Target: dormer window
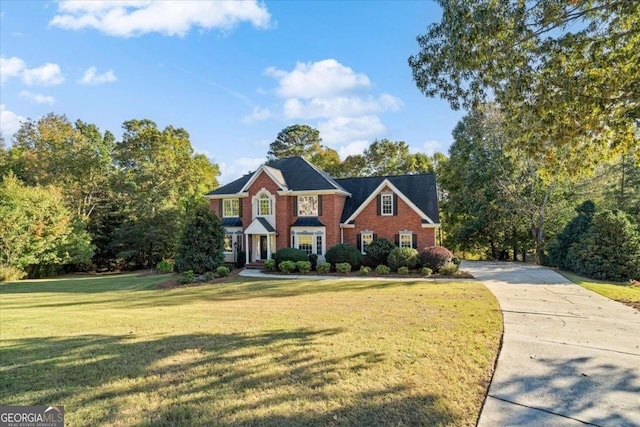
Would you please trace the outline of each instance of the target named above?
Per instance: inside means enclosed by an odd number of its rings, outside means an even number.
[[[223,218],[235,217],[240,217],[239,199],[223,199]]]
[[[270,195],[266,193],[262,193],[258,198],[257,211],[257,216],[268,216],[273,215],[272,199],[271,199]]]

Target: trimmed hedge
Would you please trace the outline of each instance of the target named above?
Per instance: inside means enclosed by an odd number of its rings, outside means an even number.
[[[393,249],[389,255],[388,260],[388,265],[392,270],[396,271],[402,267],[406,267],[410,269],[415,268],[419,263],[418,251],[416,249],[403,247],[405,248],[397,248]]]
[[[284,248],[277,251],[273,254],[273,258],[278,266],[284,261],[293,261],[294,263],[300,261],[309,261],[308,255],[303,251],[299,249],[293,248]]]
[[[341,263],[348,263],[355,269],[359,269],[362,264],[363,257],[359,250],[355,247],[347,244],[339,244],[329,249],[325,255],[326,261],[335,266]]]
[[[366,255],[374,260],[378,264],[386,264],[388,258],[391,251],[395,249],[396,245],[388,239],[384,238],[376,238],[366,247],[365,251]]]
[[[438,246],[432,247],[426,247],[420,252],[419,256],[422,266],[430,268],[434,272],[439,272],[440,269],[449,263],[453,262],[453,255],[451,251],[444,247]]]

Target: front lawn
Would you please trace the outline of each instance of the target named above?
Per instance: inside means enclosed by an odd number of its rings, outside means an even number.
[[[323,426],[402,425],[475,425],[491,375],[502,332],[502,321],[497,301],[481,283],[459,282],[325,280],[315,281],[235,278],[225,283],[173,289],[155,289],[167,276],[117,276],[31,281],[0,285],[0,403],[4,405],[65,405],[65,426],[118,425],[138,426],[221,425]]]
[[[577,284],[604,296],[611,299],[621,302],[627,305],[631,306],[640,311],[640,285],[637,283],[614,283],[585,278],[574,274],[563,271],[560,273],[570,280]]]

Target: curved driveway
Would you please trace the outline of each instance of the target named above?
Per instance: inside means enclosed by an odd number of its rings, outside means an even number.
[[[492,382],[479,421],[478,426],[640,426],[640,312],[590,291],[572,283],[550,269],[523,263],[463,262],[462,269],[468,271],[485,284],[498,299],[504,317],[504,330],[503,343]]]

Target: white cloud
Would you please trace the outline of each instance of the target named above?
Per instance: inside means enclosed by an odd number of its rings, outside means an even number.
[[[2,83],[6,82],[9,78],[14,77],[20,76],[25,68],[25,64],[23,60],[19,58],[15,57],[7,58],[0,56],[0,80]]]
[[[83,77],[79,81],[80,84],[87,85],[97,85],[105,83],[113,82],[117,80],[117,78],[114,73],[111,69],[106,72],[102,74],[97,74],[97,70],[96,67],[91,67],[84,71]]]
[[[320,132],[323,142],[331,146],[346,144],[354,141],[365,140],[371,141],[386,132],[386,128],[378,116],[370,115],[372,116],[352,117],[337,117],[317,123],[317,127]]]
[[[293,71],[289,72],[270,67],[265,71],[266,75],[273,77],[280,83],[275,93],[284,98],[300,98],[307,99],[319,97],[326,97],[338,95],[354,89],[370,87],[370,80],[364,73],[357,74],[352,69],[341,64],[334,59],[327,59],[316,62],[304,63],[298,62]]]
[[[269,108],[261,108],[258,106],[254,106],[252,114],[246,116],[242,119],[242,123],[249,124],[269,119],[272,115],[272,114]]]
[[[57,85],[63,82],[64,78],[62,75],[60,67],[56,64],[51,63],[47,63],[44,65],[36,68],[26,69],[22,72],[22,78],[24,83],[28,85],[33,85],[50,86]]]
[[[316,98],[306,101],[296,98],[288,99],[284,104],[283,108],[285,117],[289,118],[302,119],[324,118],[344,116],[358,116],[387,111],[397,111],[402,105],[401,100],[388,94],[384,94],[377,99],[372,96],[364,97],[347,97],[341,96],[330,98]]]
[[[271,16],[265,5],[254,0],[236,1],[201,1],[195,0],[173,1],[88,1],[62,1],[58,3],[59,14],[54,17],[49,25],[71,30],[93,28],[112,36],[123,37],[133,37],[155,32],[170,36],[183,37],[193,28],[230,30],[241,22],[248,22],[258,28],[268,28],[272,25]]]
[[[438,152],[446,154],[448,152],[449,144],[436,140],[427,140],[422,143],[420,151],[421,152],[430,156]]]
[[[360,141],[354,141],[339,149],[338,148],[338,153],[341,158],[344,159],[350,155],[354,155],[363,154],[365,149],[369,147],[371,142],[362,140]]]
[[[5,109],[5,105],[1,103],[0,108],[0,130],[2,134],[6,141],[10,141],[12,137],[19,129],[22,122],[27,120],[27,118],[16,114],[10,111]]]
[[[252,158],[242,157],[234,160],[232,164],[228,164],[224,162],[218,163],[221,173],[221,174],[218,180],[221,185],[225,185],[241,177],[249,172],[255,171],[261,165],[266,161],[265,157],[257,158]]]
[[[20,96],[27,98],[38,104],[53,104],[55,101],[54,97],[40,94],[33,93],[28,91],[21,91]]]

